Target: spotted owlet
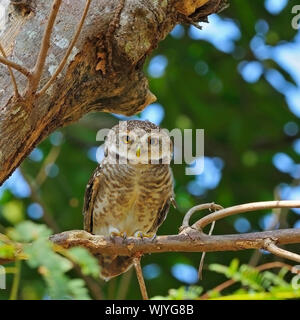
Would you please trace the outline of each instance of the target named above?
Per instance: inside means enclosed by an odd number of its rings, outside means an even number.
[[[157,230],[164,220],[169,210],[170,203],[174,201],[173,194],[173,178],[170,165],[172,154],[172,144],[168,134],[163,130],[149,121],[130,120],[120,122],[109,131],[104,144],[104,158],[95,171],[86,188],[84,210],[84,230],[97,235],[132,237],[155,237]],[[101,268],[100,276],[106,280],[125,272],[133,265],[133,257],[102,254],[98,257]]]

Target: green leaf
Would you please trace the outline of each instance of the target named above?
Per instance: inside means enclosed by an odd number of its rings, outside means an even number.
[[[68,250],[69,255],[70,253],[70,258],[81,267],[83,274],[87,275],[91,275],[96,278],[99,277],[100,269],[99,264],[97,260],[89,251],[84,248],[80,247],[75,247]]]
[[[228,267],[226,266],[225,266],[218,264],[210,264],[209,266],[209,270],[219,273],[223,273],[221,274],[227,275],[228,271]]]
[[[227,271],[227,274],[229,277],[233,275],[237,272],[239,265],[239,260],[237,259],[233,259],[231,262]]]
[[[35,267],[44,266],[49,272],[56,273],[63,273],[70,270],[72,268],[72,264],[70,261],[54,252],[53,252],[52,248],[52,244],[49,240],[41,238],[33,242],[32,244],[28,245],[24,248],[24,252],[29,255],[28,263],[30,267]]]
[[[196,299],[200,296],[203,291],[203,288],[199,286],[192,286],[186,287],[182,286],[177,289],[170,289],[167,296],[166,297],[158,296],[153,297],[152,300],[192,300]]]
[[[24,218],[24,209],[23,204],[21,201],[17,200],[13,200],[4,204],[2,208],[2,214],[5,219],[12,224],[16,224],[23,220]]]
[[[45,225],[41,224],[37,224],[30,221],[25,221],[20,223],[15,227],[16,228],[10,230],[9,235],[13,240],[21,242],[29,242],[42,237],[44,238],[48,238],[52,233],[52,231]]]
[[[14,246],[7,244],[6,244],[1,241],[0,242],[0,258],[4,258],[6,259],[13,258],[15,254],[15,250]]]
[[[81,279],[74,279],[68,282],[68,289],[73,299],[84,300],[89,300],[90,298],[87,288],[85,286],[85,282]]]

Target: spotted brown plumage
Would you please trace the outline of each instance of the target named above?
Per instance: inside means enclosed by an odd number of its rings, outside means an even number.
[[[122,122],[110,130],[105,142],[105,156],[94,172],[86,188],[84,210],[84,229],[94,234],[109,236],[120,236],[129,237],[133,236],[146,237],[153,237],[164,220],[169,210],[170,204],[173,199],[173,178],[169,164],[172,154],[170,139],[166,133],[162,132],[160,128],[148,121],[131,120]],[[128,256],[104,255],[99,255],[99,261],[101,268],[101,277],[107,280],[126,271],[131,267],[133,258]],[[121,160],[125,158],[129,159],[127,163],[113,163],[114,159]],[[160,148],[160,143],[169,144],[170,148]],[[151,144],[157,144],[157,150],[151,152]],[[142,159],[144,163],[136,162],[136,158]],[[124,153],[123,144],[129,145],[125,148],[127,153]],[[119,135],[116,141],[115,132]],[[152,135],[153,129],[157,132]],[[151,158],[155,163],[151,164]]]

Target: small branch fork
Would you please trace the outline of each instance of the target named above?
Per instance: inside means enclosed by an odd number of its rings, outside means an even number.
[[[52,32],[53,27],[58,13],[58,11],[61,5],[62,0],[54,0],[52,6],[51,12],[48,21],[43,37],[41,46],[36,63],[32,72],[29,80],[29,84],[28,95],[30,95],[36,91],[38,87],[40,79],[42,74],[50,44],[50,40]]]
[[[82,29],[85,19],[87,15],[91,0],[86,0],[86,2],[84,10],[72,40],[62,60],[54,73],[49,80],[41,90],[37,92],[45,64],[49,48],[50,48],[50,41],[52,32],[58,12],[62,2],[62,0],[54,0],[52,6],[50,14],[48,20],[44,33],[38,57],[33,70],[29,70],[21,65],[7,59],[4,50],[0,43],[0,63],[1,63],[7,66],[11,76],[12,83],[14,88],[15,96],[17,99],[20,96],[14,75],[11,69],[14,69],[18,71],[28,78],[28,86],[26,91],[25,96],[29,97],[31,96],[38,97],[44,94],[46,91],[55,80],[59,74],[63,69],[78,38]]]
[[[300,206],[300,201],[266,201],[264,202],[257,202],[239,205],[232,207],[224,209],[220,206],[213,203],[210,204],[206,204],[194,207],[188,211],[184,219],[184,224],[181,228],[182,232],[184,232],[184,230],[187,226],[191,215],[196,211],[202,210],[206,208],[213,210],[217,209],[217,211],[205,216],[192,225],[190,228],[201,231],[204,227],[211,223],[212,227],[209,233],[210,236],[214,225],[217,220],[233,215],[240,213],[246,212],[250,212],[258,210],[272,209],[277,208],[296,208]],[[273,238],[270,236],[264,240],[262,247],[264,249],[275,255],[291,260],[295,261],[300,263],[300,255],[296,254],[280,248],[275,243],[279,240],[275,237]],[[203,263],[200,263],[200,267],[199,270],[201,270]]]
[[[87,15],[91,0],[87,0],[86,3],[82,16],[75,32],[73,39],[70,44],[62,60],[56,70],[53,74],[49,80],[45,85],[37,94],[39,96],[44,94],[45,92],[55,80],[59,74],[63,69],[67,61],[68,57],[69,57],[74,46],[79,36],[83,26],[85,19]]]
[[[213,203],[209,204],[205,204],[193,207],[187,213],[183,221],[183,224],[181,228],[182,232],[189,224],[189,220],[192,214],[197,211],[204,210],[202,209],[217,210],[211,214],[204,217],[192,225],[194,226],[190,227],[197,230],[203,229],[206,226],[211,223],[212,225],[208,235],[211,235],[213,229],[216,221],[225,217],[228,216],[244,212],[254,211],[258,210],[280,208],[291,208],[291,205],[295,205],[295,208],[299,203],[299,201],[267,201],[265,202],[259,202],[251,203],[235,206],[230,208],[224,209],[220,206]],[[276,239],[266,238],[262,247],[266,250],[274,254],[284,258],[298,262],[300,262],[300,255],[296,254],[280,248],[276,246]],[[203,252],[200,263],[199,268],[198,274],[200,279],[202,279],[202,271],[204,262],[205,252]]]
[[[66,248],[76,246],[82,246],[88,249],[93,254],[105,253],[121,255],[130,255],[135,257],[134,263],[143,297],[146,299],[147,295],[145,284],[142,275],[142,271],[140,265],[140,258],[143,254],[150,253],[173,252],[199,252],[230,251],[252,249],[264,249],[276,255],[300,263],[300,255],[281,249],[276,245],[287,244],[300,243],[300,229],[282,229],[269,231],[226,235],[207,235],[202,230],[205,226],[223,218],[236,214],[261,210],[280,208],[300,208],[300,201],[266,201],[243,204],[223,209],[220,205],[209,203],[196,206],[192,208],[186,213],[178,235],[159,236],[154,241],[146,238],[142,239],[138,239],[130,237],[123,241],[116,241],[109,238],[97,235],[93,235],[82,230],[67,231],[59,234],[54,235],[49,239],[53,242]],[[204,209],[217,210],[203,217],[191,226],[189,226],[189,221],[192,215],[196,212]]]
[[[293,253],[278,247],[277,245],[276,247],[275,241],[274,241],[270,239],[266,239],[265,242],[264,249],[275,255],[279,256],[283,258],[295,261],[299,263],[300,263],[300,255]]]
[[[281,229],[269,231],[224,235],[207,235],[201,229],[197,230],[194,226],[199,224],[203,226],[225,217],[243,212],[248,212],[256,210],[262,210],[276,208],[300,208],[300,201],[267,201],[265,202],[258,202],[241,205],[219,210],[209,214],[190,227],[186,226],[182,228],[180,233],[176,235],[159,236],[154,240],[145,238],[140,239],[129,237],[124,241],[114,241],[107,237],[98,235],[94,235],[82,230],[77,230],[67,231],[51,236],[51,241],[64,247],[82,246],[87,248],[93,253],[104,253],[133,256],[138,253],[144,254],[149,253],[176,252],[203,252],[226,251],[232,251],[250,249],[264,249],[276,254],[283,256],[270,245],[270,241],[276,245],[287,244],[300,243],[300,229]],[[297,257],[290,255],[289,259],[299,262]]]
[[[209,209],[209,211],[214,211],[223,209],[223,207],[214,203],[205,203],[207,204],[203,204],[195,206],[188,211],[185,216],[181,228],[180,226],[180,231],[182,231],[186,228],[189,227],[189,222],[191,217],[195,212],[200,211],[205,209]],[[202,279],[202,271],[204,263],[204,261],[206,253],[204,252],[203,251],[199,265],[198,272],[198,277],[201,281]],[[210,228],[209,235],[211,235],[213,231],[215,225],[215,221],[213,221]]]
[[[14,69],[18,71],[27,77],[30,77],[30,71],[24,67],[14,62],[9,60],[3,56],[0,56],[0,62],[5,65]]]

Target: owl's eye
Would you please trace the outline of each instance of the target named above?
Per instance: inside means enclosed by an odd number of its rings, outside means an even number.
[[[150,145],[154,145],[153,146],[158,144],[159,140],[159,139],[154,137],[150,137],[148,138],[148,142]]]
[[[132,143],[132,139],[127,135],[126,135],[122,137],[123,142],[127,144]]]

